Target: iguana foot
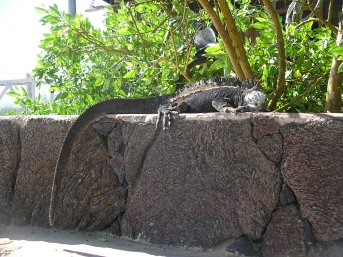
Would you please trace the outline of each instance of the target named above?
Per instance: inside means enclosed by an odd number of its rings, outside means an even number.
[[[171,125],[171,120],[175,117],[179,116],[179,113],[180,111],[178,106],[166,105],[162,105],[158,110],[158,117],[156,123],[156,130],[160,122],[162,117],[162,126],[163,130],[165,130],[170,129]]]

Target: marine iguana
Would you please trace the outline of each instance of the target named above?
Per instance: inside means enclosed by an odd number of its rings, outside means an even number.
[[[257,80],[248,80],[242,82],[235,78],[216,78],[189,84],[187,87],[173,94],[147,98],[133,99],[113,99],[102,101],[91,106],[82,113],[73,123],[65,136],[54,173],[50,200],[49,213],[49,224],[53,227],[56,204],[56,194],[60,190],[63,174],[74,142],[78,135],[90,125],[98,120],[108,114],[147,114],[158,113],[158,118],[156,124],[156,128],[161,121],[164,130],[170,128],[172,117],[184,112],[190,113],[213,112],[217,111],[234,113],[237,112],[246,112],[257,111],[261,109],[266,99],[265,94],[257,88]]]

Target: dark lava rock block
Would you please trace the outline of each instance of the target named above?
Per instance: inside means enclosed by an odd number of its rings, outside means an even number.
[[[306,257],[306,248],[304,236],[304,227],[301,216],[299,212],[295,206],[290,205],[285,207],[281,207],[275,212],[273,214],[271,222],[268,224],[266,232],[263,236],[263,240],[262,249],[263,257],[282,257],[286,256],[293,257]]]
[[[276,163],[280,163],[282,158],[283,151],[282,146],[282,136],[279,134],[275,134],[271,135],[267,135],[258,140],[257,144],[262,151],[268,156],[270,160]]]
[[[253,135],[255,139],[259,139],[267,135],[279,134],[280,125],[278,121],[277,117],[275,117],[270,114],[263,114],[259,113],[261,114],[253,114],[251,120],[254,126],[253,127]]]
[[[110,160],[103,137],[99,137],[94,129],[89,126],[80,136],[75,142],[74,146],[65,171],[64,171],[61,190],[58,195],[58,204],[56,210],[56,226],[68,229],[77,228],[81,230],[88,230],[92,231],[105,229],[115,223],[117,224],[120,217],[125,209],[127,193],[127,185],[122,183],[111,167]],[[114,233],[120,234],[120,230],[118,227]]]
[[[311,224],[316,239],[323,241],[334,240],[343,238],[343,124],[342,120],[331,119],[333,120],[314,120],[303,124],[295,123],[291,123],[284,125],[281,129],[284,145],[284,154],[282,164],[282,172],[285,180],[294,193],[304,216],[308,219]]]
[[[103,137],[98,137],[93,127],[88,127],[76,140],[66,168],[62,175],[62,186],[56,197],[57,202],[55,226],[66,229],[101,230],[114,224],[125,209],[127,193],[126,185],[120,183],[109,162],[109,156],[104,146]],[[73,118],[38,117],[40,118],[29,118],[25,121],[20,133],[20,137],[22,146],[20,162],[17,177],[13,204],[14,216],[14,223],[18,225],[30,224],[40,226],[48,226],[48,211],[53,174],[64,137],[70,125]]]
[[[70,124],[70,120],[58,120],[46,117],[41,117],[37,118],[27,118],[23,120],[23,126],[20,131],[21,152],[21,156],[17,174],[13,204],[14,218],[14,224],[19,225],[33,224],[38,225],[43,225],[47,226],[47,212],[49,203],[51,186],[53,173],[56,162],[64,136]]]
[[[123,217],[122,226],[123,235],[165,245],[193,246],[197,247],[210,248],[228,238],[234,238],[243,235],[256,239],[261,236],[273,210],[277,205],[281,183],[280,175],[273,162],[269,161],[257,146],[254,141],[251,134],[252,127],[249,117],[239,118],[214,119],[206,120],[207,115],[203,115],[195,120],[179,120],[174,123],[171,131],[167,133],[162,131],[156,132],[155,139],[146,149],[145,154],[140,160],[140,165],[130,165],[139,169],[136,183],[130,183],[127,208]],[[144,138],[144,134],[136,133],[136,137],[130,136],[131,144],[138,142]],[[132,157],[127,147],[124,155]],[[138,158],[130,158],[126,163],[133,160]],[[127,173],[136,172],[126,169]]]
[[[19,162],[20,156],[19,127],[14,120],[6,119],[0,119],[0,223],[5,224],[10,224],[12,217],[12,202],[14,191],[14,186],[16,178],[17,171],[17,167]]]

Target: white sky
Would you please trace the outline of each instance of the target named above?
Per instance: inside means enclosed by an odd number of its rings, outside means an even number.
[[[40,24],[39,20],[43,15],[36,12],[35,7],[46,7],[56,3],[61,11],[68,11],[68,0],[0,0],[0,80],[20,79],[25,77],[25,73],[31,73],[35,66],[37,59],[37,54],[41,52],[38,47],[39,43],[42,38],[42,34],[48,32],[48,27]],[[77,12],[82,14],[88,17],[93,25],[97,27],[101,27],[104,11],[89,12],[85,12],[89,7],[93,0],[76,0]],[[100,0],[96,0],[94,3],[95,6],[107,4]],[[13,98],[5,97],[7,98],[0,101],[3,102]],[[0,87],[0,92],[2,91],[2,87]]]
[[[34,67],[37,59],[36,56],[40,51],[38,47],[39,43],[42,38],[42,33],[47,31],[47,27],[40,24],[39,20],[42,14],[38,14],[34,8],[36,7],[49,6],[57,3],[61,11],[62,10],[67,11],[68,5],[68,0],[15,0],[0,0],[0,80],[9,79],[24,78],[26,73],[30,73]],[[92,23],[97,27],[101,26],[103,11],[85,13],[84,10],[89,8],[92,1],[90,0],[76,0],[77,12],[84,14],[89,17]],[[103,5],[106,3],[100,0],[95,1],[94,5]]]

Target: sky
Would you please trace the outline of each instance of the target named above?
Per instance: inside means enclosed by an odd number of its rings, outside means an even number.
[[[0,0],[0,80],[20,79],[25,78],[26,73],[31,73],[35,66],[37,59],[37,54],[41,52],[38,46],[42,38],[42,34],[49,31],[47,26],[43,26],[39,21],[42,15],[35,10],[35,7],[46,7],[56,3],[61,11],[68,11],[68,0]],[[84,11],[90,7],[92,0],[76,0],[76,11],[88,17],[93,25],[97,27],[101,27],[104,11],[88,12]],[[105,5],[105,1],[97,0],[93,2],[95,6],[101,5]],[[10,100],[6,96],[6,99],[2,99],[1,102]],[[2,91],[2,87],[0,87],[0,92]]]

